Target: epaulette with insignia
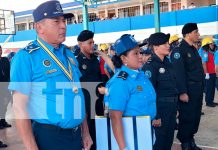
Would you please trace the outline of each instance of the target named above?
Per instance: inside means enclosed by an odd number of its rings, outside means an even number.
[[[181,42],[177,44],[176,47],[180,47],[181,46]]]
[[[123,78],[121,79],[126,80],[128,76],[128,75],[129,74],[124,71],[120,71],[120,72],[117,77],[118,78]]]
[[[153,61],[151,56],[150,58],[147,58],[149,59],[145,62],[148,64],[152,62]]]
[[[29,46],[27,46],[23,49],[29,52],[27,53],[31,53],[36,50],[40,49],[40,46],[37,45],[32,42],[27,45]]]

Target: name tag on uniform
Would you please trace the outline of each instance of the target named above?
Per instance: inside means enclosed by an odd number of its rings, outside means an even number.
[[[54,69],[50,70],[48,70],[47,69],[46,74],[51,74],[58,71],[56,70],[58,69]]]

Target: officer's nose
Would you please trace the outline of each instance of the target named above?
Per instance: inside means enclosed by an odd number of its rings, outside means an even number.
[[[141,58],[142,60],[142,56],[143,56],[140,52],[138,56],[140,60]]]
[[[63,21],[61,23],[61,28],[66,29],[66,23],[67,22]]]

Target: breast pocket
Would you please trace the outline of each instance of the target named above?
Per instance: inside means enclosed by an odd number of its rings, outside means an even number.
[[[51,69],[52,68],[48,69],[45,69],[45,75],[46,79],[52,79],[56,77],[60,76],[64,73],[60,70],[55,68]]]
[[[168,88],[168,85],[171,79],[170,75],[165,73],[163,74],[159,74],[158,79],[157,77],[158,83],[158,88],[160,89],[164,89]]]
[[[157,81],[161,81],[170,80],[170,75],[166,73],[160,74],[162,73],[160,73],[157,79],[159,80]]]
[[[191,71],[195,69],[195,64],[196,64],[198,60],[196,59],[197,58],[192,55],[189,56],[187,56],[186,61],[187,65],[186,63],[186,67],[188,67],[188,70]]]

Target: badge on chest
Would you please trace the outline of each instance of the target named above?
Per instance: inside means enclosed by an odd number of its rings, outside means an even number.
[[[87,69],[87,65],[83,64],[82,67],[82,69],[86,70]]]
[[[51,62],[48,60],[43,60],[43,65],[46,67],[50,67],[51,66]]]
[[[159,68],[159,73],[163,74],[164,72],[165,74],[165,68]]]
[[[142,86],[138,85],[137,87],[137,91],[143,91],[143,90]]]

